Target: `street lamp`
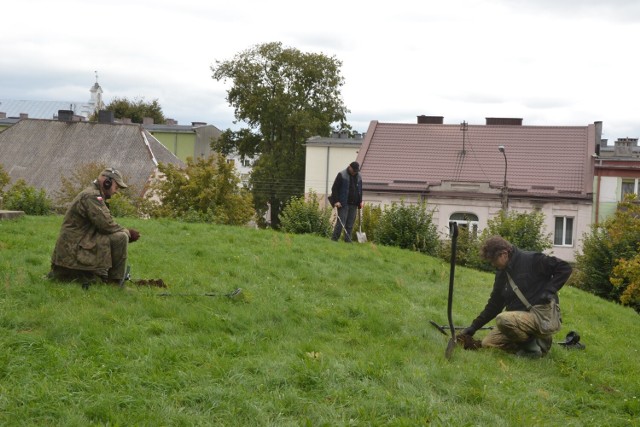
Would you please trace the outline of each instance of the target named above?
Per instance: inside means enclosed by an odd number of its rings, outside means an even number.
[[[498,146],[499,151],[503,154],[505,163],[503,185],[501,193],[502,205],[502,209],[505,213],[508,208],[508,198],[507,175],[507,160],[506,153],[504,145]]]

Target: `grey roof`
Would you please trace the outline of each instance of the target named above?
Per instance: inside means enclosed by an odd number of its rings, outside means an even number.
[[[183,133],[194,133],[194,127],[190,125],[177,125],[155,124],[145,124],[144,128],[152,132],[160,132]]]
[[[196,129],[205,128],[211,128],[220,132],[221,132],[216,126],[198,122],[190,125],[164,124],[143,124],[144,128],[153,132],[161,132],[184,133],[193,133]]]
[[[44,189],[49,197],[54,197],[61,185],[61,177],[71,178],[74,171],[81,166],[91,163],[96,163],[115,168],[121,171],[127,184],[134,187],[141,194],[145,191],[148,183],[157,170],[157,163],[172,163],[181,167],[185,164],[138,124],[97,123],[93,122],[68,122],[53,120],[23,119],[0,133],[0,162],[11,177],[11,183],[21,178],[36,189]]]
[[[15,117],[20,117],[20,114],[28,114],[28,118],[53,119],[57,117],[59,110],[72,110],[75,115],[87,117],[93,113],[95,106],[87,102],[71,101],[42,101],[16,100],[0,99],[0,112],[4,112],[8,118]]]

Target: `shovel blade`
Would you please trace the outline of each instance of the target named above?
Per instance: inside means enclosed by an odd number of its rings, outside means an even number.
[[[361,243],[366,243],[367,241],[366,233],[362,232],[356,232],[358,242]]]
[[[456,340],[453,336],[449,341],[446,349],[445,354],[446,359],[450,359],[456,346]]]

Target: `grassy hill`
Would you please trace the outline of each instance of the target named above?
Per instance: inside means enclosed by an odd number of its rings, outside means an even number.
[[[448,339],[429,324],[429,319],[445,325],[449,264],[417,253],[369,244],[344,244],[316,237],[234,227],[124,219],[120,223],[140,230],[142,238],[130,246],[129,257],[133,279],[163,279],[169,288],[93,286],[84,291],[79,285],[54,282],[44,279],[62,217],[29,217],[0,223],[0,425],[288,426],[440,425],[517,426],[638,426],[640,417],[639,316],[632,310],[607,302],[573,288],[564,288],[560,295],[565,323],[557,341],[572,329],[580,332],[586,350],[567,350],[555,345],[547,358],[532,361],[489,349],[473,352],[458,347],[450,361],[443,356]],[[457,325],[468,325],[486,304],[494,275],[457,267],[453,313]],[[244,293],[232,299],[223,295],[241,287]]]

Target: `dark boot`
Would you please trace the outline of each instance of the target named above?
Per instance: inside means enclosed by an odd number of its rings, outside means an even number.
[[[538,340],[534,337],[524,342],[519,345],[520,349],[516,354],[517,356],[529,358],[539,358],[543,356],[543,352],[542,349],[538,343]]]
[[[540,347],[544,356],[545,355],[550,351],[553,342],[551,336],[544,336],[546,337],[537,338],[537,342]]]

